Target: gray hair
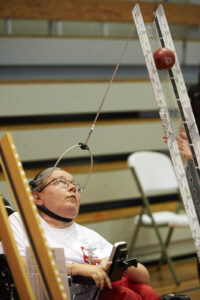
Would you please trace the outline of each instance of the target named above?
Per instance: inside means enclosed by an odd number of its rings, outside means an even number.
[[[29,186],[30,186],[32,192],[39,191],[41,190],[45,183],[45,180],[51,175],[53,171],[57,170],[61,170],[61,168],[55,167],[52,167],[48,168],[37,174],[34,179],[29,182]]]

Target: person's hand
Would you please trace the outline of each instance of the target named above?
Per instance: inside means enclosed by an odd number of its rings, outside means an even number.
[[[188,142],[186,133],[182,131],[178,137],[176,138],[179,150],[181,155],[186,158],[191,159],[192,157],[192,155],[189,144]]]
[[[162,137],[164,143],[167,143],[167,138],[164,134]]]
[[[181,131],[179,136],[177,137],[176,138],[178,146],[181,156],[185,158],[190,159],[192,158],[192,155],[187,138],[187,136],[185,132],[183,131]],[[167,138],[164,134],[164,136],[162,136],[163,142],[167,143]]]
[[[94,265],[98,264],[102,266],[108,265],[107,264],[109,260],[109,257],[99,258],[95,258],[97,257],[93,258],[92,259],[92,264],[96,264]]]
[[[98,265],[80,264],[73,264],[72,267],[72,275],[79,275],[83,276],[90,277],[95,281],[96,286],[103,290],[104,286],[108,286],[108,288],[112,289],[112,285],[110,280],[107,274],[107,272],[112,262],[107,262],[106,264]]]

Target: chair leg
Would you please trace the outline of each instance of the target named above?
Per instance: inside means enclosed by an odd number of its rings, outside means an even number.
[[[154,224],[154,228],[156,232],[158,239],[160,243],[161,249],[162,247],[162,252],[169,266],[173,277],[176,284],[177,285],[181,284],[180,283],[180,281],[176,273],[174,266],[166,248],[159,231],[156,225],[154,220],[152,220]]]
[[[174,229],[175,228],[171,227],[168,232],[167,237],[165,241],[165,248],[168,248],[171,238],[172,234],[174,230]],[[160,258],[158,266],[158,270],[160,270],[164,262],[164,254],[162,253]]]
[[[138,235],[142,221],[142,216],[144,212],[144,208],[142,208],[139,218],[138,222],[134,231],[132,239],[130,243],[129,250],[129,255],[131,255],[135,246]]]
[[[152,225],[155,231],[161,247],[162,251],[162,253],[166,259],[167,262],[169,266],[173,277],[176,284],[179,285],[180,283],[180,281],[176,273],[174,266],[170,257],[168,254],[167,248],[165,247],[165,243],[164,243],[160,233],[153,217],[151,209],[149,203],[146,198],[145,196],[144,198],[144,202],[149,216],[150,216],[152,223]]]

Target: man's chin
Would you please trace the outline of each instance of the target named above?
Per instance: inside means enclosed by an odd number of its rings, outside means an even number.
[[[61,216],[65,218],[73,219],[77,217],[79,211],[76,210],[78,209],[73,209],[69,211],[69,208],[66,213],[66,215],[62,210],[62,215]]]

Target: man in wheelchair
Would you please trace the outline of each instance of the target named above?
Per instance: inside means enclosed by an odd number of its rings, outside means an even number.
[[[81,187],[74,179],[71,174],[61,169],[48,168],[36,176],[30,183],[31,190],[39,213],[42,226],[48,243],[51,248],[63,248],[65,256],[67,274],[75,279],[70,288],[71,298],[76,300],[81,299],[94,299],[105,300],[109,299],[124,300],[141,300],[139,299],[152,300],[161,299],[153,290],[149,284],[149,275],[146,268],[135,260],[129,259],[125,254],[121,262],[118,256],[118,265],[117,269],[120,274],[121,279],[112,277],[114,265],[109,259],[113,246],[106,240],[97,233],[74,222],[74,218],[78,215],[80,203],[80,197]],[[21,256],[25,259],[28,242],[18,212],[14,212],[9,217],[9,221]],[[90,281],[85,281],[86,284],[82,285],[76,283],[77,278],[81,278],[92,279],[93,285],[88,284]],[[90,291],[90,286],[98,290],[98,293]],[[0,253],[3,253],[3,247],[0,243]],[[92,256],[88,255],[89,249],[92,250]]]

